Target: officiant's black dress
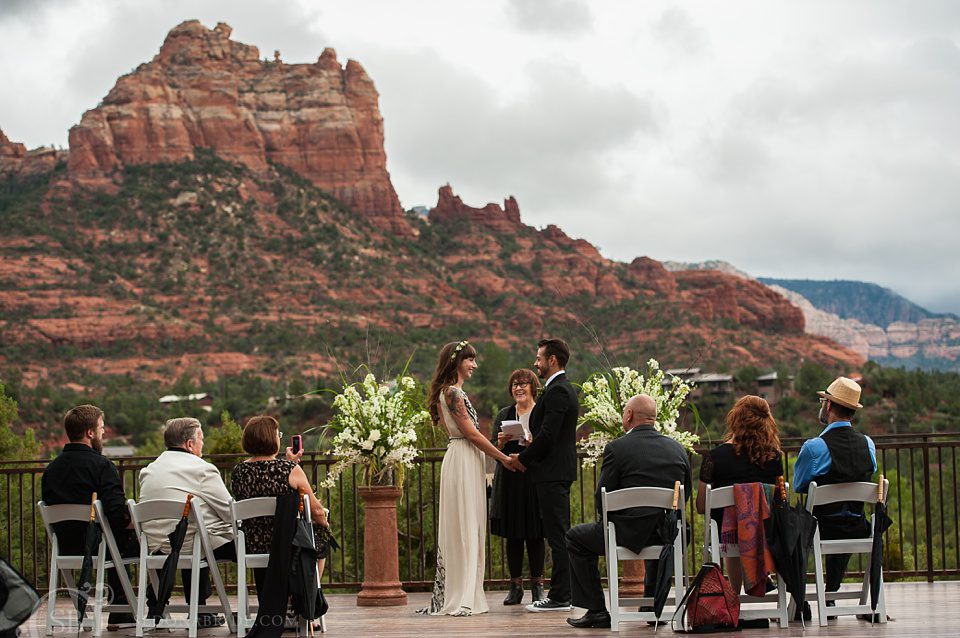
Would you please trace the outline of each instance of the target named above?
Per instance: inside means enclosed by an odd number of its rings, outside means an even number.
[[[528,472],[508,472],[498,463],[495,470],[491,493],[490,510],[490,528],[492,533],[507,539],[543,539],[543,533],[540,511],[535,488]],[[491,427],[492,442],[496,445],[501,423],[506,420],[519,420],[515,404],[499,412]],[[503,449],[504,454],[520,453],[524,449],[518,441],[508,441]]]

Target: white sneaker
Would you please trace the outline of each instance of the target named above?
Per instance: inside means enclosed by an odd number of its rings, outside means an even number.
[[[526,610],[532,612],[563,611],[568,611],[572,610],[571,602],[565,602],[553,601],[549,597],[526,606]]]

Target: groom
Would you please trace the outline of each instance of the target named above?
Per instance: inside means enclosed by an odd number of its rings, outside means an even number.
[[[516,469],[524,470],[528,466],[538,497],[544,534],[551,549],[553,565],[550,581],[551,587],[547,598],[526,606],[528,612],[571,610],[571,592],[569,562],[564,535],[570,527],[570,487],[577,474],[577,456],[575,444],[575,435],[579,409],[577,393],[565,375],[565,367],[570,357],[570,348],[562,339],[544,339],[539,342],[534,366],[546,385],[531,413],[530,428],[533,440],[520,454],[511,455]]]

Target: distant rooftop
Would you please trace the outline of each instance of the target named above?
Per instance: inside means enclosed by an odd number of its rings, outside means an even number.
[[[166,395],[157,400],[162,404],[177,403],[181,402],[198,401],[208,397],[208,393],[196,393],[198,394],[180,395]]]

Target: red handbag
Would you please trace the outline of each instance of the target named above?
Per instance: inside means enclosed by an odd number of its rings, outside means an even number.
[[[701,568],[684,595],[674,614],[671,622],[674,631],[685,633],[705,633],[727,631],[738,631],[740,600],[724,577],[720,568],[716,563],[706,563]],[[680,630],[675,625],[679,616],[681,624]]]

